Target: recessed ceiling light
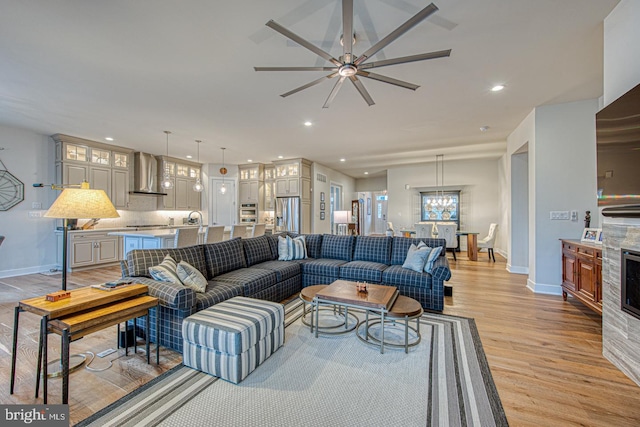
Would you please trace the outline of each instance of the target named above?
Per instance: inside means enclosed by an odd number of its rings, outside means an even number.
[[[370,173],[366,171],[365,170],[364,175],[368,175]]]
[[[485,132],[491,127],[484,125],[486,126],[482,126],[479,128],[481,132]]]
[[[278,159],[282,159],[285,157],[281,155],[280,156],[279,154]]]
[[[303,123],[305,124],[304,125],[308,127],[312,126],[312,122],[308,121],[307,121]]]
[[[246,161],[250,163],[254,161],[252,159],[248,159],[248,160]]]
[[[111,137],[105,137],[105,140],[109,141],[113,141],[115,139]]]
[[[345,158],[341,158],[340,161],[340,162],[344,162],[347,160]]]
[[[192,159],[194,157],[191,155],[186,155],[187,160],[188,159]]]
[[[506,87],[503,85],[496,85],[490,89],[492,90],[490,91],[497,92],[502,90]]]

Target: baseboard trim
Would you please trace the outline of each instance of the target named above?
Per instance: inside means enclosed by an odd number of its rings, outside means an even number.
[[[527,288],[531,290],[532,292],[541,294],[560,295],[562,294],[562,290],[561,285],[544,284],[536,283],[528,279],[527,282]]]
[[[515,274],[519,274],[528,275],[529,271],[528,267],[514,266],[508,263],[506,269],[511,273]]]
[[[0,271],[0,278],[19,276],[44,272],[53,269],[59,269],[59,266],[55,264],[51,264],[49,265],[37,266],[29,267],[18,269],[6,270]]]

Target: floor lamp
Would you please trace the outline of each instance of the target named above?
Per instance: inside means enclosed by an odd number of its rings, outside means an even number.
[[[43,217],[63,219],[62,286],[62,290],[67,290],[67,269],[68,235],[68,219],[96,218],[117,218],[119,215],[107,195],[103,190],[92,190],[86,181],[79,185],[80,188],[64,188],[62,192]],[[61,187],[52,186],[55,190]]]

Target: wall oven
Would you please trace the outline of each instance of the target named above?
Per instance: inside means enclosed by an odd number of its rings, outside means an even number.
[[[245,224],[253,224],[257,223],[258,209],[257,204],[253,203],[241,203],[239,211],[240,223]]]

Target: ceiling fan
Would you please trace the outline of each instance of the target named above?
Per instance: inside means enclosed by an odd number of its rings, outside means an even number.
[[[367,71],[374,68],[398,64],[446,57],[450,56],[451,49],[378,61],[367,62],[371,57],[438,10],[437,6],[432,3],[427,6],[359,56],[355,56],[352,51],[354,39],[343,35],[353,34],[353,0],[342,0],[342,6],[343,36],[341,42],[343,46],[343,55],[338,59],[270,19],[265,25],[334,64],[329,67],[254,67],[255,71],[329,71],[329,74],[283,94],[281,96],[286,97],[323,82],[328,79],[338,78],[338,79],[322,108],[328,108],[337,94],[345,80],[349,79],[369,106],[374,105],[375,103],[358,76],[380,81],[408,89],[415,90],[420,86],[410,83]]]

